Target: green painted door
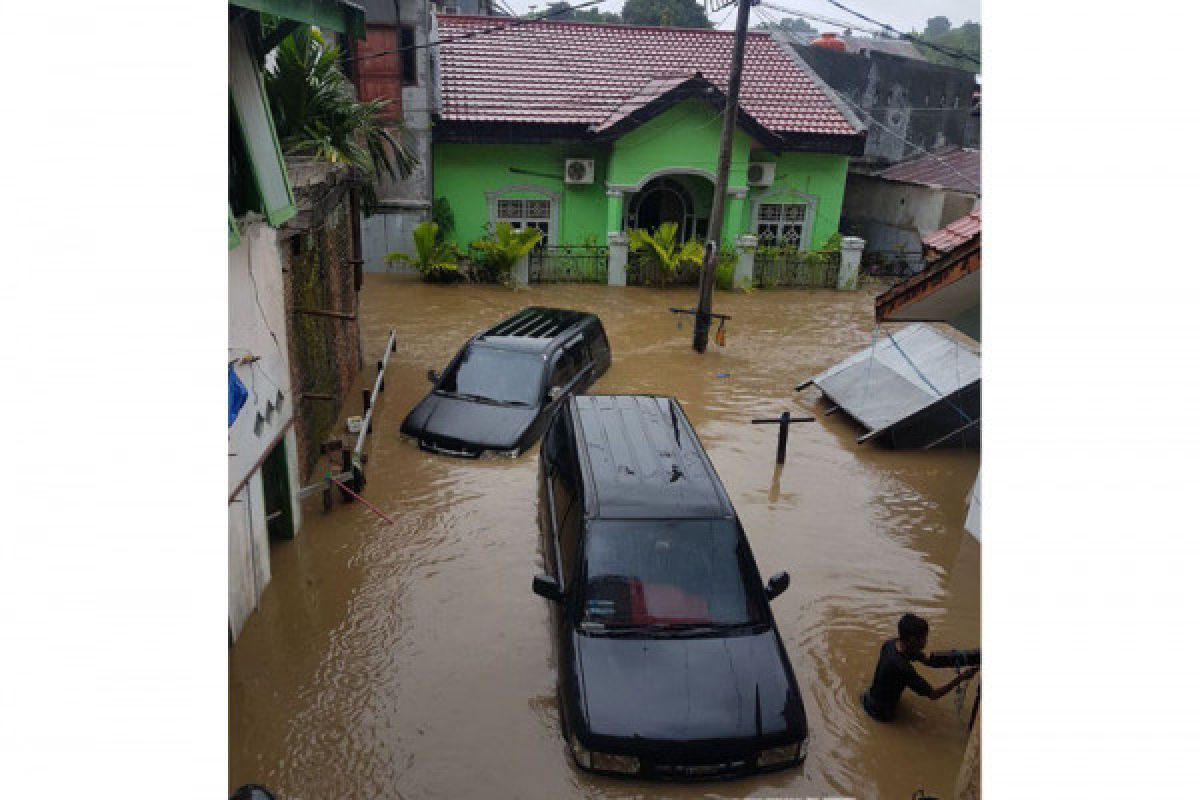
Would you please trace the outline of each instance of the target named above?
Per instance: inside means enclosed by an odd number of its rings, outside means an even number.
[[[282,539],[293,539],[295,534],[292,516],[290,483],[288,474],[286,446],[284,441],[280,441],[263,463],[262,472],[264,504],[269,535],[273,538]]]

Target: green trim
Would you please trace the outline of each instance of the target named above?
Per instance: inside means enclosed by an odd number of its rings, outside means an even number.
[[[228,249],[234,249],[240,242],[240,235],[236,221],[232,212],[232,208],[228,207]]]
[[[342,0],[229,0],[231,5],[329,29],[344,35],[350,35],[359,40],[365,39],[365,12],[362,7]]]
[[[248,161],[255,175],[262,212],[272,227],[277,227],[296,215],[297,209],[293,191],[278,137],[275,128],[261,71],[256,68],[254,72],[258,95],[275,154],[274,164],[258,164],[255,159],[255,151],[248,138],[242,112],[232,89],[230,89],[231,105],[239,133],[243,140]],[[286,194],[286,204],[276,208],[267,208],[267,193],[264,189],[265,183],[262,177],[268,169],[278,169]]]

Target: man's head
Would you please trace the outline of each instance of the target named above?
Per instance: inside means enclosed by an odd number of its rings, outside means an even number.
[[[900,619],[898,625],[898,633],[906,652],[916,653],[922,651],[926,645],[928,637],[929,626],[926,620],[912,613],[906,613]]]

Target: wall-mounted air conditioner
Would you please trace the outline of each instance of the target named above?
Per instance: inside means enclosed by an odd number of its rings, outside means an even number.
[[[564,171],[564,183],[569,184],[594,184],[595,169],[593,159],[582,159],[570,158],[565,160]]]
[[[775,167],[775,163],[771,162],[752,162],[748,164],[747,177],[747,184],[752,187],[768,187],[772,185],[774,180]]]

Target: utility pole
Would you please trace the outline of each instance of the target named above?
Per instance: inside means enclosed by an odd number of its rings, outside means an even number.
[[[742,68],[750,7],[756,0],[710,0],[710,7],[713,12],[726,8],[734,1],[738,2],[738,12],[723,124],[712,210],[710,216],[706,252],[701,275],[693,342],[693,349],[700,354],[706,352],[711,324],[712,296],[723,228],[732,148],[741,84]]]

